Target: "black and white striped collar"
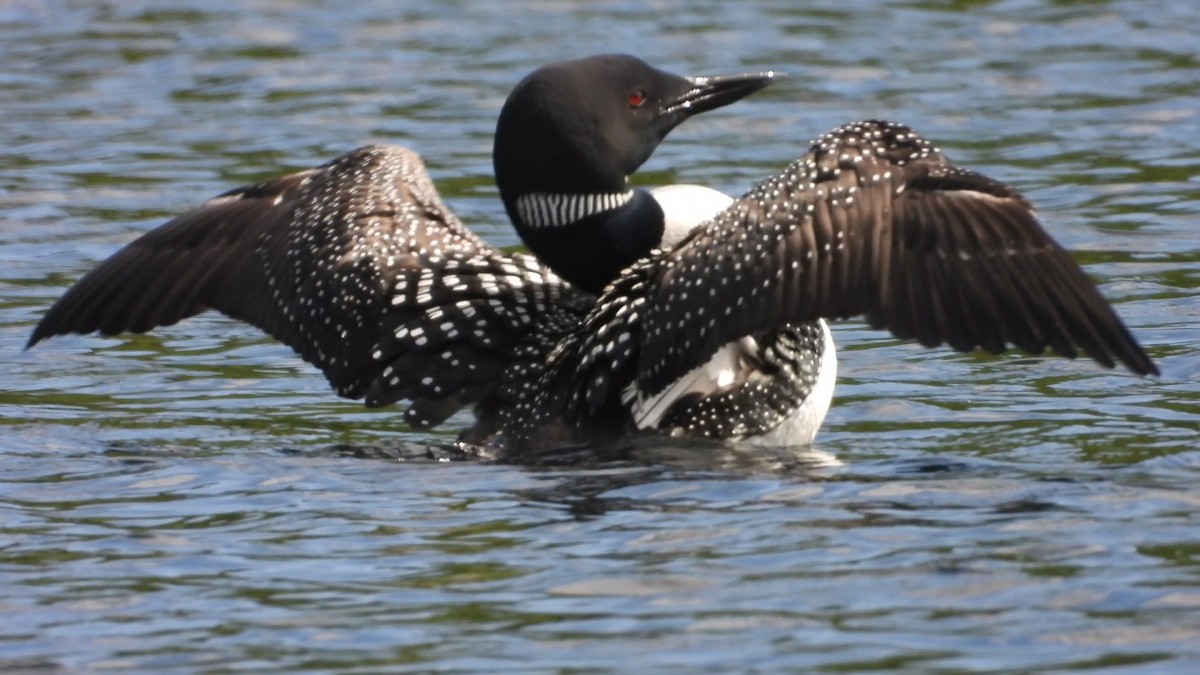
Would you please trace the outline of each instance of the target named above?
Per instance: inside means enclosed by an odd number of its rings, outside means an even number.
[[[515,204],[517,214],[524,226],[531,228],[559,227],[572,224],[590,216],[615,210],[629,203],[634,197],[633,190],[620,193],[567,194],[530,193],[519,196]]]

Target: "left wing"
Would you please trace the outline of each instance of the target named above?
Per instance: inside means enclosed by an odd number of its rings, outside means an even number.
[[[577,411],[597,409],[633,380],[647,394],[658,393],[733,340],[790,323],[865,315],[870,325],[928,346],[944,344],[963,352],[981,348],[996,354],[1014,345],[1033,354],[1049,349],[1072,359],[1082,352],[1108,368],[1119,362],[1137,374],[1158,374],[1158,370],[1078,264],[1041,227],[1029,203],[1012,188],[974,172],[956,167],[934,147],[906,126],[880,120],[843,126],[817,139],[805,156],[755,188],[670,251],[658,251],[627,269],[604,293],[578,336],[564,342],[554,357],[560,362],[579,361],[573,407]]]

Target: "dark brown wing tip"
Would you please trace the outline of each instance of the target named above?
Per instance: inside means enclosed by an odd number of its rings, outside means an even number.
[[[74,333],[86,334],[94,331],[84,330],[80,327],[71,325],[67,317],[61,316],[63,312],[61,304],[70,294],[70,289],[66,294],[53,304],[45,313],[36,325],[24,347],[26,351],[30,349],[40,342],[52,337]]]
[[[63,330],[53,327],[47,325],[47,321],[44,318],[34,329],[22,350],[27,351],[42,341],[52,337],[69,333],[72,331]]]
[[[1031,254],[1042,256],[1043,263],[1034,267],[1034,258],[1016,259],[1021,266],[997,270],[1017,285],[1016,291],[1001,295],[988,288],[982,297],[990,296],[1015,316],[1040,315],[1046,324],[1004,325],[1018,333],[1006,335],[1003,342],[1024,348],[1021,337],[1036,339],[1041,333],[1041,349],[1050,348],[1069,359],[1083,354],[1108,369],[1122,365],[1136,375],[1160,375],[1160,371],[1118,315],[1115,308],[1072,258],[1041,225],[1030,202],[1012,187],[973,171],[953,166],[939,166],[911,178],[901,203],[921,208],[909,215],[922,236],[936,232],[944,248],[964,250],[972,259],[990,254],[991,250],[1020,244]],[[1030,315],[1025,307],[1040,287],[1043,299]],[[1045,330],[1058,335],[1057,339],[1045,339]],[[985,346],[979,341],[990,336],[975,335],[977,346]]]
[[[1161,377],[1161,372],[1158,366],[1135,341],[1133,344],[1133,349],[1130,353],[1118,355],[1119,360],[1131,371],[1140,376],[1148,376]]]
[[[40,323],[31,334],[28,340],[24,346],[22,351],[27,351],[44,339],[51,337],[54,333],[42,330],[42,324]]]

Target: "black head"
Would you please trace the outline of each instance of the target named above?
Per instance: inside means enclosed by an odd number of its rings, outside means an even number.
[[[661,71],[629,55],[603,55],[550,64],[531,73],[514,88],[501,110],[497,126],[493,157],[499,186],[506,199],[530,191],[560,193],[622,189],[626,178],[644,163],[669,131],[692,115],[727,105],[772,83],[775,73],[705,78],[686,78]]]
[[[515,87],[502,108],[496,130],[493,158],[497,183],[509,215],[521,237],[536,255],[569,280],[579,283],[577,267],[589,261],[565,250],[579,248],[578,227],[553,227],[554,232],[522,222],[516,201],[525,194],[591,195],[627,192],[627,177],[638,170],[672,129],[693,115],[727,105],[770,84],[778,75],[773,72],[722,77],[683,77],[664,72],[628,55],[604,55],[550,64],[532,72]],[[624,231],[607,236],[623,236],[621,260],[605,260],[604,268],[619,264],[618,271],[657,244],[661,235],[661,211],[657,211],[657,223],[647,221],[644,232],[630,230],[637,223],[625,223]],[[656,209],[642,201],[640,210],[653,220]],[[614,253],[602,246],[592,254],[596,258]],[[591,280],[585,286],[607,283],[612,277]],[[591,232],[588,239],[603,238],[603,233]]]

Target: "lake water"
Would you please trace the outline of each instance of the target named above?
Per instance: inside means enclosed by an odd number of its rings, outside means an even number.
[[[1040,1],[604,2],[111,2],[0,0],[0,670],[212,670],[697,671],[876,670],[1196,672],[1200,663],[1200,2]],[[853,320],[836,325],[843,376],[827,424],[813,451],[746,451],[642,441],[520,464],[464,460],[448,450],[466,415],[429,434],[406,430],[396,410],[369,411],[334,396],[314,369],[254,330],[212,314],[145,336],[57,338],[26,353],[21,348],[45,307],[95,263],[166,218],[236,185],[314,165],[369,140],[405,144],[423,153],[448,204],[494,244],[516,244],[491,181],[490,145],[495,116],[510,86],[542,62],[608,51],[633,52],[661,67],[695,75],[781,68],[791,79],[736,105],[680,127],[637,177],[642,184],[695,181],[737,193],[798,157],[814,135],[854,118],[889,117],[913,125],[959,162],[1014,184],[1036,202],[1049,229],[1077,256],[1164,370],[1146,380],[1077,360],[962,355],[900,343]]]

